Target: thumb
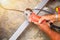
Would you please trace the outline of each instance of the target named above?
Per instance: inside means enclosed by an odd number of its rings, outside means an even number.
[[[46,31],[50,29],[48,23],[44,22],[38,25],[40,26],[38,26],[42,31]]]

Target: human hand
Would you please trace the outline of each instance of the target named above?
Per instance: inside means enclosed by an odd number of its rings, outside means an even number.
[[[33,13],[32,13],[30,17],[29,18],[29,22],[32,22],[37,25],[41,26],[42,31],[43,30],[46,30],[47,29],[48,31],[49,27],[49,22],[48,24],[45,20],[43,23],[38,23],[40,22],[38,21],[43,18],[39,16]],[[42,21],[43,20],[41,20],[41,21]]]

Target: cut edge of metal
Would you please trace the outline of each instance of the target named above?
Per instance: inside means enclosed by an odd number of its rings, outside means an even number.
[[[15,33],[11,36],[9,40],[16,40],[22,33],[28,26],[29,24],[28,20],[25,20],[23,24],[20,26],[19,27]],[[42,9],[49,0],[43,0],[34,8],[38,8]],[[35,13],[38,13],[40,11],[34,10]]]

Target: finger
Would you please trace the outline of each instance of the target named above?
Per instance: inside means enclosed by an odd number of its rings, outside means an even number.
[[[50,26],[48,25],[50,24],[45,21],[40,24],[38,25],[43,26]]]
[[[42,23],[43,20],[46,20],[44,18],[40,18],[39,21],[39,23]]]

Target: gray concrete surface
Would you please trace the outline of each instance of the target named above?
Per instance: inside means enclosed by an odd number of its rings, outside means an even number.
[[[16,11],[6,10],[2,8],[1,9],[1,4],[0,7],[0,40],[8,40],[17,29],[20,25],[24,22],[25,18],[23,14],[23,13],[18,12]],[[28,28],[26,28],[26,30],[20,35],[22,36],[18,36],[20,37],[16,40],[49,40],[49,37],[44,33],[40,30],[38,29],[40,28],[36,27],[38,26],[32,23],[31,22]],[[41,0],[10,0],[8,1],[9,2],[5,1],[6,3],[0,1],[0,2],[3,6],[3,7],[11,9],[15,9],[24,10],[28,7],[30,8],[34,8]],[[55,7],[60,5],[60,2],[52,2],[54,3],[50,3],[46,6],[51,7],[54,9]],[[60,23],[57,24],[56,22],[56,24],[60,26],[59,24],[60,24]],[[54,7],[54,5],[55,5],[55,6]]]

